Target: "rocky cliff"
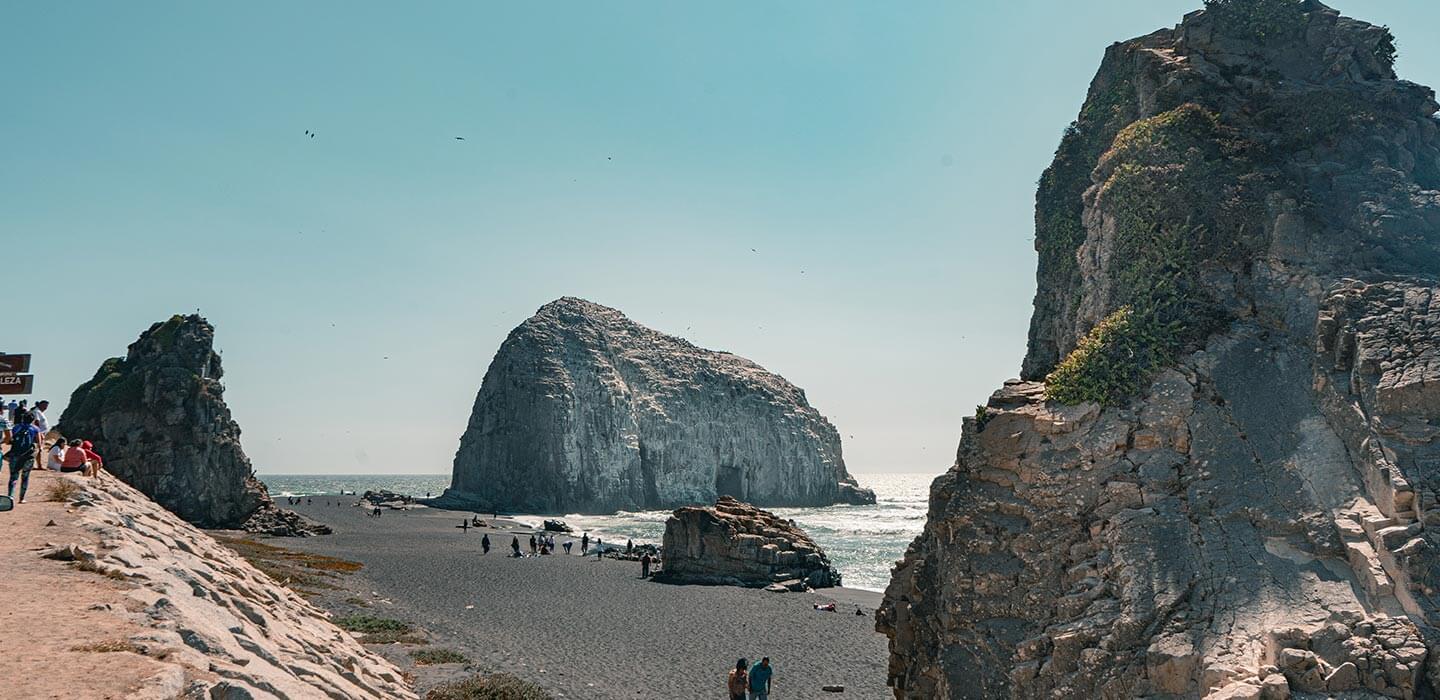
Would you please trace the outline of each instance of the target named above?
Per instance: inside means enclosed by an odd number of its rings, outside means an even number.
[[[240,444],[240,431],[223,399],[221,358],[213,351],[214,327],[198,315],[177,316],[153,325],[130,345],[126,357],[106,359],[93,378],[75,389],[57,427],[62,434],[91,440],[105,461],[106,469],[181,517],[201,527],[239,528],[279,535],[321,533],[329,530],[275,507],[263,483],[256,479]]]
[[[1288,697],[1292,691],[1415,698],[1440,687],[1440,552],[1435,486],[1440,456],[1440,138],[1432,90],[1395,78],[1391,34],[1310,0],[1213,0],[1174,27],[1109,47],[1077,121],[1067,131],[1037,193],[1038,288],[1022,379],[1009,382],[964,423],[956,464],[932,485],[928,523],[894,571],[876,626],[891,638],[890,680],[897,697]]]
[[[857,487],[844,466],[837,430],[805,400],[804,391],[744,358],[701,348],[637,324],[615,310],[580,299],[563,298],[546,305],[508,335],[486,373],[454,462],[452,485],[436,503],[445,507],[532,512],[600,512],[666,508],[713,501],[722,494],[763,505],[825,505],[841,502],[874,502],[873,493]]]

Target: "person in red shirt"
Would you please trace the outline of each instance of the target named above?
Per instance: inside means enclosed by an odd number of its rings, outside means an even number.
[[[86,453],[81,447],[81,440],[77,439],[70,439],[68,448],[65,452],[62,462],[59,466],[62,473],[82,473],[88,471]]]
[[[92,477],[97,476],[104,465],[103,460],[98,454],[93,451],[93,442],[86,440],[81,443],[81,448],[85,454],[89,470],[87,475]]]

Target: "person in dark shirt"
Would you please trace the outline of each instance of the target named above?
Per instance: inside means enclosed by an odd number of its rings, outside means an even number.
[[[10,449],[6,457],[10,465],[10,474],[8,484],[7,495],[13,499],[15,495],[17,482],[19,483],[19,497],[17,503],[25,504],[30,474],[37,461],[42,448],[41,432],[33,424],[29,412],[21,410],[17,412],[17,420],[10,432]]]

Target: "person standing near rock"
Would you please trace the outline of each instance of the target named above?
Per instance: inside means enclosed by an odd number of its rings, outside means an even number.
[[[640,560],[642,572],[641,578],[644,579],[649,578],[651,563],[651,558],[648,552],[647,552],[642,555]]]
[[[744,657],[737,660],[735,668],[730,671],[727,678],[727,689],[730,700],[746,700],[746,693],[748,686],[747,670],[748,662]]]
[[[768,700],[770,690],[773,671],[768,657],[762,657],[761,661],[752,666],[748,674],[749,690],[750,688],[749,700]]]
[[[10,463],[10,474],[8,484],[7,495],[14,499],[16,483],[20,483],[18,503],[22,504],[26,503],[26,495],[30,473],[38,460],[41,452],[41,433],[32,423],[28,412],[20,411],[15,426],[10,431],[10,449],[6,457]]]
[[[42,440],[46,437],[50,429],[48,419],[43,411],[48,410],[49,404],[48,400],[39,400],[30,412],[34,427],[38,430]],[[37,457],[36,466],[43,468],[47,467],[41,459],[44,455],[43,448],[41,452]]]

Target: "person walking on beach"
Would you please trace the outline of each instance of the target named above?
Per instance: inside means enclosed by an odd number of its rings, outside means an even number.
[[[748,700],[768,700],[773,670],[770,665],[768,657],[762,657],[761,661],[752,666],[749,671],[748,678],[750,692]]]
[[[489,540],[488,534],[482,535],[481,547],[482,545],[482,554],[488,554],[491,545]]]
[[[588,553],[589,541],[588,532],[583,534],[581,544],[582,557]]]
[[[534,555],[537,551],[537,541],[535,535],[531,534],[529,538],[529,549],[531,554]]]
[[[603,543],[602,539],[597,536],[595,543],[595,547],[597,554],[597,562],[603,557],[604,550],[603,549]]]
[[[727,689],[730,700],[746,700],[746,693],[748,688],[747,661],[744,657],[737,660],[735,668],[730,671],[727,678]]]
[[[640,560],[642,572],[641,578],[644,579],[649,578],[650,574],[651,560],[649,553],[647,552],[642,555]]]
[[[15,426],[10,431],[10,449],[6,457],[10,464],[10,474],[8,484],[7,495],[14,499],[17,480],[20,484],[18,503],[25,504],[30,473],[41,455],[41,443],[42,435],[32,423],[29,413],[19,410]]]
[[[518,536],[512,536],[512,548],[514,557],[521,557],[520,542],[519,544]]]

